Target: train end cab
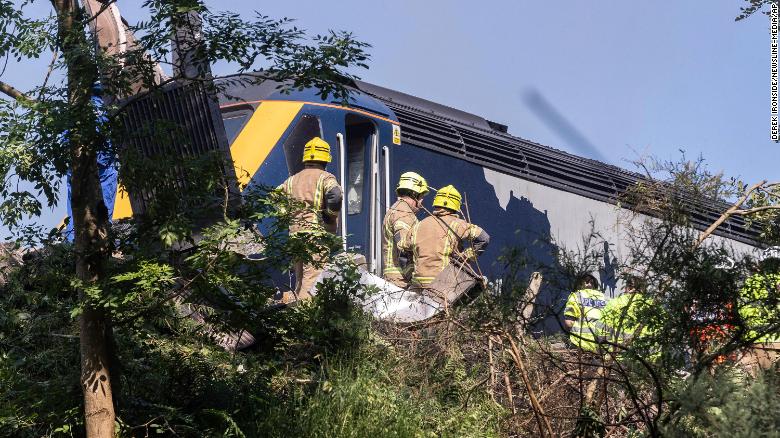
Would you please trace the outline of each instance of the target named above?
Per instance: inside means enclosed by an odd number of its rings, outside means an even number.
[[[333,160],[325,169],[335,175],[343,189],[344,194],[338,231],[344,242],[344,251],[364,255],[369,272],[382,275],[382,220],[394,193],[390,177],[392,146],[400,143],[400,126],[392,111],[379,101],[361,93],[352,96],[350,107],[331,102],[323,102],[309,91],[287,95],[273,95],[263,99],[222,104],[221,110],[239,181],[246,186],[254,184],[276,186],[303,168],[302,157],[304,144],[316,135],[330,143]]]

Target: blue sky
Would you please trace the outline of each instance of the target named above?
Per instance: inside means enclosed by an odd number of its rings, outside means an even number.
[[[330,28],[353,31],[357,38],[372,44],[370,70],[357,72],[367,81],[468,111],[507,125],[511,134],[575,153],[581,151],[529,107],[524,96],[536,91],[610,162],[628,168],[627,160],[645,154],[675,159],[683,149],[690,158],[702,153],[712,169],[750,181],[780,178],[780,147],[769,139],[769,42],[768,17],[760,15],[735,23],[742,0],[639,2],[608,0],[596,2],[565,2],[502,0],[475,2],[438,0],[381,2],[300,0],[289,2],[231,1],[209,2],[211,7],[251,15],[256,8],[268,16],[297,18],[299,27],[321,33]],[[46,59],[32,65],[10,66],[3,79],[24,89],[44,77]],[[121,0],[117,3],[130,22],[142,17],[136,1]],[[55,224],[64,215],[64,206],[46,214],[45,223]],[[216,66],[216,74],[230,73],[228,66]],[[35,8],[47,9],[48,2],[39,1]]]
[[[373,44],[371,69],[361,74],[367,81],[456,107],[509,125],[511,134],[575,152],[526,105],[522,94],[536,90],[612,163],[624,165],[638,153],[674,158],[682,148],[692,157],[702,153],[714,169],[750,180],[780,177],[780,147],[769,140],[769,37],[767,17],[760,15],[735,23],[741,1],[679,2],[634,2],[616,1],[551,3],[546,1],[488,1],[479,3],[431,0],[388,2],[367,9],[366,2],[349,1],[331,2],[264,2],[264,14],[297,17],[304,28],[320,32],[330,26],[354,31],[358,37]],[[251,10],[250,2],[242,3],[241,13]]]

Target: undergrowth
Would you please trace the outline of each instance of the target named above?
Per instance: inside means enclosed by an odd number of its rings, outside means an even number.
[[[482,390],[469,392],[478,382],[458,349],[439,348],[439,354],[420,356],[386,340],[384,334],[345,297],[358,292],[355,274],[347,268],[341,278],[324,283],[316,300],[268,315],[259,331],[266,334],[254,348],[232,354],[217,346],[201,326],[177,313],[173,304],[160,306],[152,314],[114,326],[115,366],[112,370],[118,417],[117,436],[306,436],[317,437],[498,436],[503,410]],[[0,430],[1,436],[79,436],[83,435],[77,326],[71,311],[78,305],[69,283],[69,247],[55,247],[20,270],[0,293]]]

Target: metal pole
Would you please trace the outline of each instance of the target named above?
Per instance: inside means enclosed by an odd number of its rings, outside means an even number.
[[[346,150],[343,133],[337,133],[336,135],[339,146],[340,162],[339,160],[340,170],[340,182],[344,193],[342,197],[341,206],[341,234],[343,249],[346,253],[347,247],[346,200],[347,189],[346,184]]]

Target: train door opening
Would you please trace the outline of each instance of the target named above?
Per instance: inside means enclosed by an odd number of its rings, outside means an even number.
[[[342,212],[342,237],[346,236],[346,250],[364,255],[370,271],[379,272],[381,244],[381,224],[378,220],[380,213],[378,206],[379,180],[379,153],[377,145],[377,130],[375,124],[366,118],[350,114],[345,118],[345,135],[340,140],[341,153],[344,159],[339,162],[347,164],[341,167],[342,179],[342,186],[344,190],[344,212]]]

